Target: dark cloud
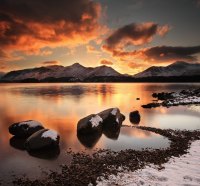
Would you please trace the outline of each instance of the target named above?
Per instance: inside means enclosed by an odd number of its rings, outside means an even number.
[[[168,32],[169,31],[169,27],[168,25],[160,26],[158,24],[150,22],[146,22],[148,23],[142,23],[138,24],[134,23],[127,25],[124,26],[118,29],[111,34],[105,41],[105,43],[106,43],[104,47],[109,49],[118,48],[123,48],[127,46],[128,45],[141,45],[149,42],[152,41],[153,36],[157,35],[161,35],[162,36]]]
[[[100,62],[101,64],[106,65],[113,65],[113,62],[110,61],[106,59],[102,59]]]
[[[60,63],[60,62],[55,60],[53,61],[47,61],[40,63],[43,65],[59,65]]]
[[[52,47],[66,45],[84,43],[97,36],[97,32],[100,27],[99,22],[98,23],[101,10],[100,4],[90,0],[74,0],[76,1],[65,0],[0,0],[0,48],[7,50],[18,50],[30,52],[34,53],[35,51],[40,49],[43,47],[48,46]]]
[[[144,55],[148,56],[147,57],[147,59],[152,59],[156,61],[165,62],[169,61],[182,60],[191,61],[195,61],[197,60],[197,56],[194,55],[200,53],[200,46],[185,47],[181,47],[163,46],[156,46],[158,47],[154,47],[144,50]]]

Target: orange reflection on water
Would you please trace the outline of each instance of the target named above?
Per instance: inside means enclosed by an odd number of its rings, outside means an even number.
[[[53,129],[59,132],[61,136],[61,143],[64,148],[73,147],[75,151],[84,148],[77,139],[76,132],[77,123],[82,118],[93,113],[97,113],[109,108],[116,107],[120,108],[121,112],[126,116],[125,125],[132,125],[129,120],[129,113],[134,110],[139,110],[141,117],[140,125],[159,127],[161,126],[157,119],[158,114],[167,115],[169,111],[164,108],[159,108],[152,110],[146,110],[141,107],[141,105],[151,102],[153,98],[151,96],[152,92],[158,89],[160,85],[156,84],[138,84],[121,83],[108,84],[104,83],[80,84],[76,83],[74,84],[7,84],[5,85],[1,84],[0,103],[1,101],[0,110],[0,142],[4,146],[8,145],[8,143],[10,136],[8,132],[8,126],[13,123],[32,119],[37,120],[44,124],[45,127]],[[144,131],[137,131],[131,130],[125,134],[141,138],[149,138],[153,135]],[[104,148],[104,143],[98,143],[98,147]],[[140,98],[139,102],[136,98]]]

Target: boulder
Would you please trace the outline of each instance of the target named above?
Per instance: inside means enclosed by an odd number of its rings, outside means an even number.
[[[29,151],[40,150],[40,149],[53,148],[58,147],[60,138],[57,132],[53,130],[47,129],[42,129],[33,134],[26,140],[25,144],[25,148]]]
[[[103,120],[98,114],[92,114],[80,120],[79,121],[77,125],[77,131],[80,135],[80,133],[84,134],[96,132],[100,132],[101,134],[102,130],[102,126]]]
[[[141,117],[139,113],[139,111],[135,110],[137,111],[130,112],[129,117],[130,122],[134,124],[139,124],[140,122]]]
[[[105,110],[97,114],[103,119],[103,126],[108,125],[116,124],[117,125],[122,125],[122,123],[125,119],[125,116],[122,114],[121,114],[119,109],[117,108],[112,108]]]
[[[17,137],[24,138],[26,138],[30,136],[36,132],[42,129],[44,129],[44,128],[40,122],[32,120],[27,120],[29,121],[24,121],[12,124],[9,128],[9,132],[13,135]]]
[[[85,147],[90,148],[91,148],[97,143],[100,138],[102,134],[102,132],[109,138],[113,139],[117,139],[119,135],[121,126],[123,121],[125,120],[125,115],[121,114],[119,109],[117,108],[111,108],[106,110],[105,110],[97,114],[92,114],[80,120],[79,121],[77,125],[77,136],[79,140]]]

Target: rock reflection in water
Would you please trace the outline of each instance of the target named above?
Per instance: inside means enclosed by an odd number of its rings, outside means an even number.
[[[28,154],[31,156],[41,159],[56,160],[60,153],[60,147],[58,146],[55,147],[47,148],[35,151],[28,151]],[[25,147],[24,143],[25,145],[26,140],[25,138],[21,138],[14,136],[11,138],[10,139],[10,146],[14,148],[19,150],[24,151],[26,150]],[[26,153],[25,151],[24,153]]]
[[[97,114],[92,114],[83,118],[78,122],[77,127],[77,136],[80,142],[87,148],[93,148],[99,140],[103,133],[107,138],[109,138],[115,140],[117,140],[119,136],[122,123],[125,119],[125,115],[121,114],[119,108],[111,108],[103,111]]]
[[[57,147],[41,149],[41,150],[32,151],[28,151],[28,153],[29,155],[40,159],[44,159],[53,160],[57,159],[60,153],[60,148],[58,145]]]
[[[83,145],[87,148],[92,149],[94,147],[101,137],[102,136],[102,132],[98,131],[96,131],[92,133],[82,133],[77,130],[77,135],[78,139],[81,143]]]
[[[108,125],[104,125],[103,128],[103,134],[108,138],[115,140],[117,140],[119,136],[120,132],[120,131],[122,124],[111,123]]]
[[[16,137],[17,136],[12,136],[14,137],[10,138],[10,146],[11,146],[16,149],[21,150],[25,150],[25,148],[24,144],[26,140],[27,139]]]

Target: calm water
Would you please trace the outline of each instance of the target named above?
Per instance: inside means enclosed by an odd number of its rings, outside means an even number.
[[[52,169],[57,169],[59,164],[66,163],[70,163],[71,155],[66,155],[66,151],[69,147],[74,151],[82,151],[89,145],[78,140],[76,131],[77,123],[80,119],[93,113],[97,113],[108,108],[115,107],[119,107],[121,112],[127,117],[123,124],[128,125],[132,125],[129,120],[129,113],[134,110],[139,110],[141,117],[140,125],[156,127],[160,128],[187,129],[193,130],[200,129],[200,110],[198,106],[194,108],[189,106],[181,107],[174,107],[169,109],[165,108],[158,108],[149,110],[141,108],[141,105],[151,102],[154,99],[150,96],[153,92],[168,91],[177,91],[189,88],[199,88],[200,84],[162,84],[164,83],[150,84],[141,83],[135,84],[126,83],[120,84],[116,83],[110,84],[102,84],[100,83],[96,84],[0,84],[0,152],[0,174],[3,179],[9,179],[13,173],[20,175],[26,173],[33,177],[41,176],[41,170]],[[54,129],[60,134],[61,138],[60,149],[52,154],[29,154],[20,147],[21,143],[17,143],[8,132],[8,125],[16,122],[31,119],[37,120],[43,123],[44,127]],[[158,148],[167,147],[169,144],[167,139],[153,133],[136,129],[122,127],[119,136],[107,138],[103,133],[97,138],[89,152],[97,148],[108,148],[116,151],[130,148],[139,149],[147,147]],[[136,100],[139,96],[140,100]]]

